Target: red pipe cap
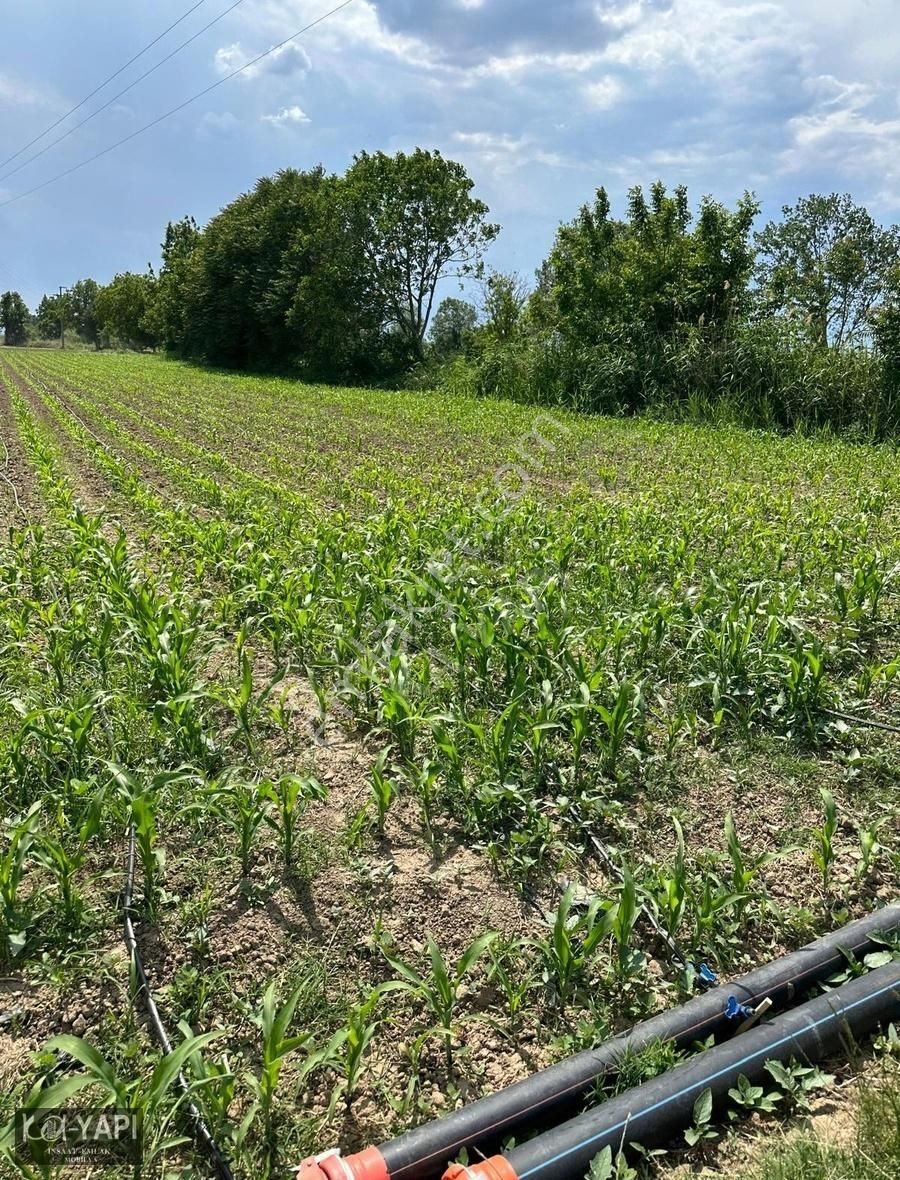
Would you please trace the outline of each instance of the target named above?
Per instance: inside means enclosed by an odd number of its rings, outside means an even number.
[[[505,1157],[501,1155],[496,1155],[490,1158],[471,1165],[451,1164],[443,1174],[442,1180],[518,1180],[517,1174]]]
[[[390,1180],[385,1161],[376,1147],[368,1147],[362,1151],[343,1158],[339,1150],[335,1149],[307,1159],[301,1162],[294,1171],[298,1180]]]

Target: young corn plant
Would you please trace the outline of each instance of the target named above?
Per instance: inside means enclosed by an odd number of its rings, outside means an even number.
[[[267,1173],[274,1167],[277,1151],[277,1139],[275,1123],[275,1106],[278,1087],[285,1060],[290,1053],[309,1044],[311,1035],[307,1032],[291,1036],[289,1032],[296,1008],[304,988],[298,987],[279,1007],[276,995],[276,987],[274,979],[265,991],[260,1009],[253,1019],[261,1034],[262,1059],[258,1073],[247,1073],[246,1080],[254,1096],[254,1111],[262,1116],[264,1145]]]
[[[786,657],[787,670],[783,678],[783,686],[779,701],[789,727],[810,738],[814,737],[819,726],[818,718],[827,701],[824,658],[821,646],[815,648],[799,646],[795,655]]]
[[[725,838],[727,855],[731,863],[731,886],[733,893],[742,899],[735,903],[738,917],[742,918],[749,902],[755,897],[764,897],[764,891],[752,888],[762,868],[778,861],[796,850],[794,846],[749,857],[742,847],[737,832],[732,813],[728,812],[725,821]]]
[[[77,846],[71,851],[65,846],[64,837],[54,838],[49,835],[41,835],[36,846],[36,858],[54,876],[60,895],[64,925],[67,932],[75,933],[83,913],[83,902],[75,886],[75,877],[86,861],[89,841],[99,832],[100,818],[98,808],[91,808],[85,821],[79,829]]]
[[[600,725],[597,730],[597,740],[601,755],[601,764],[603,771],[609,778],[616,779],[619,774],[620,761],[628,740],[636,733],[642,705],[642,695],[640,686],[622,683],[617,687],[615,700],[610,708],[597,704],[595,708],[600,720]]]
[[[641,951],[632,946],[632,938],[634,927],[642,909],[637,900],[637,893],[632,873],[626,868],[623,874],[623,879],[617,902],[612,911],[611,932],[616,953],[615,964],[616,978],[622,983],[640,973],[644,966],[645,956]]]
[[[811,854],[813,862],[821,875],[823,891],[828,894],[836,858],[834,839],[838,826],[837,807],[832,793],[824,787],[820,792],[823,811],[823,823],[818,827],[812,828],[810,833],[812,842]]]
[[[337,1043],[332,1043],[329,1053],[342,1080],[332,1097],[332,1102],[342,1093],[347,1110],[351,1108],[357,1092],[366,1053],[377,1031],[379,1023],[375,1013],[384,990],[376,986],[363,1001],[351,1007],[347,1022],[337,1035]]]
[[[310,802],[324,800],[327,796],[327,790],[314,776],[283,775],[277,782],[267,781],[260,783],[259,792],[275,805],[275,815],[266,815],[266,821],[278,834],[284,866],[289,870],[294,863],[297,827]]]
[[[23,949],[32,917],[23,912],[19,900],[19,893],[27,859],[37,838],[41,806],[40,802],[35,802],[24,816],[18,819],[8,819],[3,822],[5,847],[0,855],[0,904],[2,908],[3,928],[6,936],[5,953],[10,958],[17,956]]]
[[[414,967],[382,948],[382,953],[398,977],[381,985],[382,992],[404,992],[422,1001],[435,1021],[435,1029],[444,1041],[447,1069],[452,1071],[454,1022],[460,989],[466,977],[483,953],[497,938],[497,932],[487,932],[474,940],[454,964],[448,964],[444,959],[439,947],[432,937],[428,936],[426,946],[430,970],[426,973],[417,971]]]
[[[385,822],[396,793],[396,783],[386,772],[387,764],[390,753],[390,748],[385,748],[379,754],[371,769],[369,782],[371,794],[376,808],[376,828],[379,836],[383,838],[385,833]]]
[[[510,1019],[516,1022],[521,1014],[528,996],[537,983],[535,968],[525,952],[531,948],[527,939],[497,940],[489,946],[490,963],[488,970],[488,982],[499,989],[504,997]]]
[[[148,776],[132,773],[115,764],[109,764],[115,784],[128,805],[129,821],[133,827],[144,883],[144,904],[149,917],[155,917],[158,909],[161,878],[165,868],[165,852],[158,844],[157,822],[161,793],[169,786],[187,780],[188,776],[183,772],[163,772],[154,776]]]
[[[253,845],[260,828],[267,819],[271,796],[265,783],[247,782],[242,779],[229,776],[224,782],[212,789],[211,808],[236,835],[241,866],[241,876],[245,879],[250,877]]]
[[[575,890],[571,884],[563,894],[553,918],[549,922],[552,931],[549,936],[531,940],[544,962],[544,979],[553,986],[561,1009],[565,1009],[571,998],[577,982],[597,947],[611,934],[618,910],[615,904],[595,897],[583,915],[572,914]]]
[[[660,921],[669,938],[675,938],[682,924],[689,897],[689,879],[686,861],[686,853],[683,828],[679,820],[673,816],[672,822],[675,830],[676,852],[674,864],[670,870],[659,869],[655,879],[650,888],[653,906]]]
[[[48,1052],[64,1054],[83,1067],[84,1072],[68,1076],[44,1089],[39,1082],[33,1087],[24,1104],[26,1109],[47,1108],[54,1109],[69,1102],[75,1094],[88,1087],[97,1087],[103,1095],[99,1106],[110,1106],[137,1115],[144,1130],[142,1166],[154,1172],[163,1158],[171,1149],[189,1141],[188,1137],[179,1134],[174,1124],[185,1100],[185,1096],[173,1097],[173,1090],[177,1088],[179,1076],[190,1059],[223,1034],[218,1030],[189,1037],[159,1060],[149,1076],[144,1072],[136,1080],[124,1079],[112,1064],[103,1057],[94,1046],[75,1036],[64,1035],[53,1038],[45,1047]],[[189,1085],[189,1095],[196,1089],[196,1084]]]
[[[692,945],[697,948],[718,946],[727,951],[733,946],[739,925],[738,913],[746,899],[746,895],[732,891],[728,883],[722,881],[711,871],[707,869],[690,880],[688,896],[688,914],[692,927]]]
[[[218,691],[218,699],[232,714],[237,725],[237,730],[250,757],[255,759],[257,748],[254,733],[254,725],[264,710],[271,695],[284,678],[286,669],[279,669],[258,692],[255,691],[253,667],[249,653],[242,648],[239,655],[240,681],[237,691],[227,686]]]
[[[882,851],[882,846],[879,840],[879,832],[885,821],[884,816],[869,827],[857,827],[857,836],[860,852],[856,872],[857,880],[863,880],[869,875],[874,861]]]

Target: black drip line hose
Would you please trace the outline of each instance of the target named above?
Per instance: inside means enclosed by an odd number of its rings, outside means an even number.
[[[132,823],[128,832],[125,883],[123,894],[123,917],[124,939],[138,979],[137,995],[143,997],[143,1001],[154,1038],[165,1055],[172,1053],[172,1046],[153,996],[137,943],[132,919],[135,866],[135,831]],[[207,1156],[220,1180],[235,1180],[231,1165],[212,1135],[195,1103],[187,1096],[185,1106],[197,1144]],[[177,1087],[185,1097],[189,1094],[189,1086],[184,1074],[180,1071],[176,1080]]]

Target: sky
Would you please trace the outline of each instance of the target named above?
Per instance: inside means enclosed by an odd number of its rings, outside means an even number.
[[[105,283],[117,272],[157,264],[166,222],[190,213],[202,224],[260,177],[286,167],[344,170],[356,151],[435,147],[466,165],[501,232],[487,261],[530,278],[551,246],[556,229],[604,184],[618,212],[633,183],[688,184],[693,203],[707,192],[729,205],[747,188],[764,204],[760,225],[809,192],[849,191],[883,222],[900,222],[900,0],[357,0],[281,50],[112,152],[30,195],[18,197],[134,132],[329,10],[339,0],[244,0],[203,33],[235,0],[203,0],[186,20],[48,136],[0,170],[0,290],[19,289],[33,307],[44,293],[88,276]],[[192,7],[198,0],[4,0],[0,69],[0,161],[14,154]],[[29,157],[107,102],[109,108],[31,163]],[[197,32],[191,44],[120,98],[117,93]]]

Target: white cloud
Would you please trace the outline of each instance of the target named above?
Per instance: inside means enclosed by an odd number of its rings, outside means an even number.
[[[474,132],[454,132],[453,141],[477,158],[481,166],[489,168],[497,174],[507,173],[525,166],[536,164],[554,168],[568,167],[572,163],[559,153],[546,150],[528,136],[517,137],[504,133],[478,131]]]
[[[0,105],[11,106],[37,106],[52,107],[57,105],[45,92],[7,73],[0,72]]]
[[[867,179],[875,187],[880,198],[894,205],[900,198],[900,118],[892,108],[889,114],[879,110],[880,92],[869,83],[845,82],[829,75],[812,78],[807,87],[817,99],[811,110],[790,119],[788,123],[789,143],[781,155],[781,167],[789,173],[827,169],[837,178]]]
[[[374,53],[388,55],[411,65],[429,69],[438,68],[437,57],[423,40],[415,36],[389,30],[382,20],[375,0],[357,0],[303,35],[303,44],[315,44],[317,53],[321,50],[330,54],[339,53],[344,64],[347,60],[347,52],[358,46]],[[301,28],[322,15],[322,8],[313,0],[258,0],[254,7],[244,11],[255,31],[267,34],[276,42]]]
[[[584,88],[583,92],[590,106],[597,109],[609,109],[617,105],[625,94],[625,88],[619,79],[610,75],[607,75],[587,84]]]
[[[290,42],[260,61],[244,70],[243,77],[252,78],[265,73],[282,76],[287,76],[306,73],[311,67],[310,59],[305,49],[296,42]],[[215,54],[215,65],[218,72],[223,75],[227,75],[255,60],[265,49],[248,50],[239,41],[227,46],[220,47]]]
[[[491,77],[512,80],[522,76],[540,73],[553,73],[562,75],[584,73],[597,65],[602,59],[602,54],[597,51],[587,51],[582,53],[515,53],[503,56],[495,56],[466,72],[470,78]]]
[[[295,125],[309,123],[310,119],[299,106],[295,105],[284,109],[277,113],[262,115],[262,121],[278,126]]]
[[[746,99],[748,82],[772,77],[787,58],[798,66],[805,56],[806,40],[802,30],[790,13],[790,3],[775,4],[767,0],[675,0],[668,9],[645,9],[644,18],[611,42],[603,54],[604,60],[647,74],[671,78],[678,73],[683,86],[685,66],[697,75],[716,80],[720,85],[720,93],[735,92]]]
[[[207,112],[200,121],[199,128],[202,135],[228,135],[232,133],[238,128],[240,121],[234,113],[230,111],[222,112]]]

